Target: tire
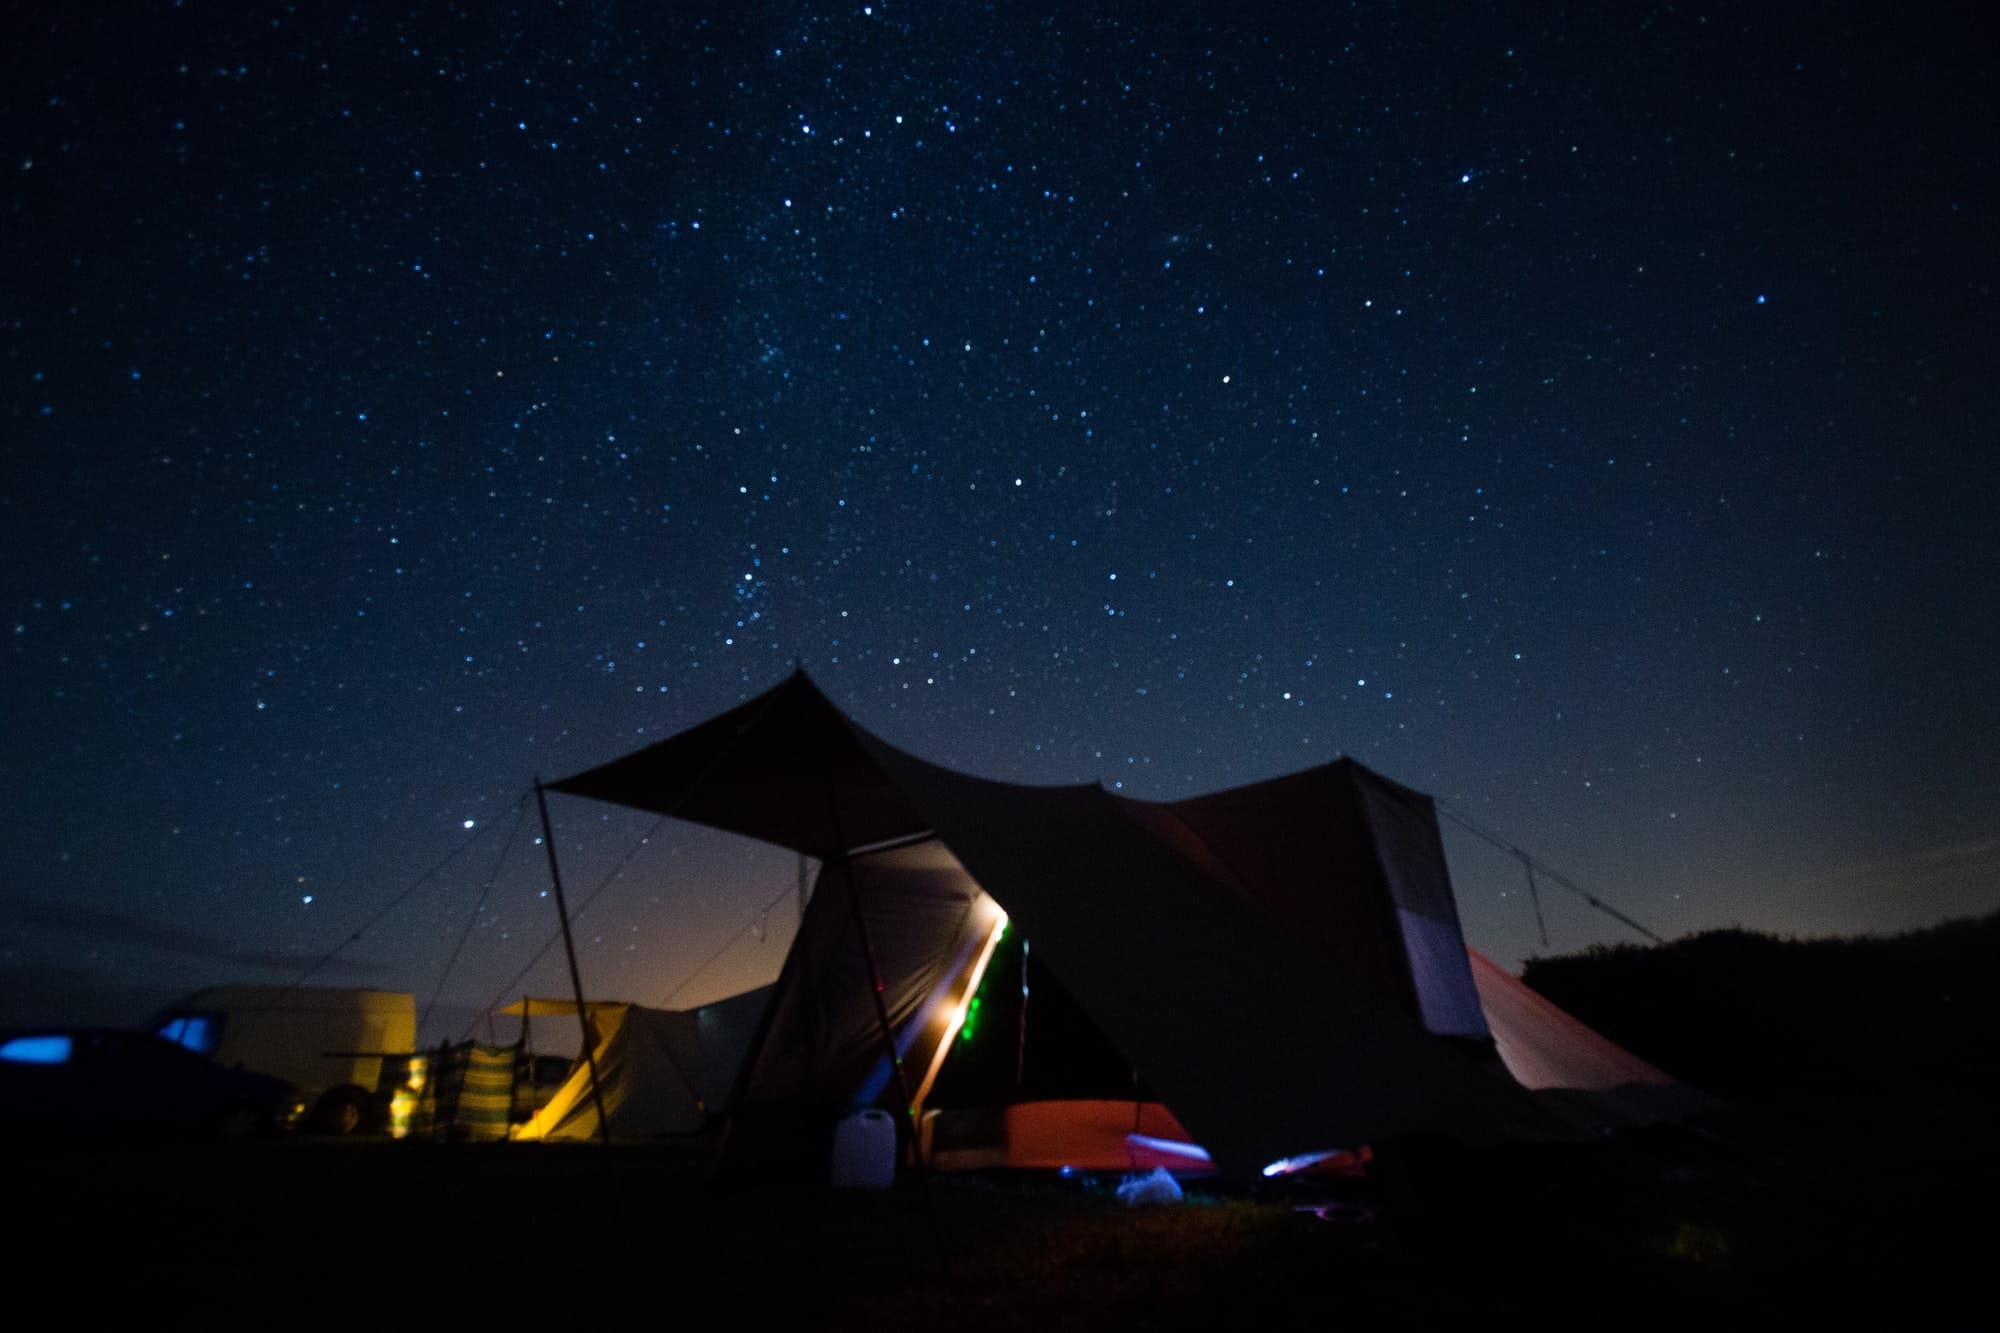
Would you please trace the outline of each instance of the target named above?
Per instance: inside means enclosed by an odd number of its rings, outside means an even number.
[[[310,1132],[337,1137],[347,1137],[361,1132],[366,1128],[369,1110],[369,1100],[360,1088],[348,1086],[329,1090],[316,1104],[308,1121]]]

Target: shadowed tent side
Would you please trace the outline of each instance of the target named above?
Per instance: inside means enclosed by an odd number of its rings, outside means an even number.
[[[1128,814],[1127,803],[1096,788],[1024,788],[955,774],[868,739],[881,763],[931,818],[942,840],[1045,955],[1050,967],[1226,1173],[1247,1175],[1282,1157],[1431,1129],[1474,1142],[1562,1136],[1515,1085],[1473,1062],[1320,960],[1249,897],[1178,855]]]

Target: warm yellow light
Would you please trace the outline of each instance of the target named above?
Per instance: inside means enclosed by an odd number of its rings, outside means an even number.
[[[1008,925],[1008,914],[989,895],[983,901],[990,910],[991,924],[980,955],[969,973],[966,986],[956,1005],[947,1011],[949,1018],[940,1042],[933,1052],[927,1071],[912,1099],[912,1111],[920,1111],[947,1053],[952,1046],[967,1017],[972,1000],[976,996],[988,965]]]
[[[988,936],[981,953],[968,977],[967,985],[948,1022],[945,1040],[947,1044],[953,1040],[966,1022],[992,956],[1009,924],[1008,914],[989,895],[984,901],[990,923]]]
[[[391,1098],[390,1108],[391,1112],[390,1128],[391,1138],[399,1140],[407,1136],[410,1130],[410,1120],[419,1100],[412,1090],[403,1088],[396,1091]]]

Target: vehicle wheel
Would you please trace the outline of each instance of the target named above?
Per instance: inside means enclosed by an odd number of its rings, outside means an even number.
[[[315,1133],[344,1137],[362,1130],[367,1117],[367,1097],[358,1088],[344,1087],[332,1090],[323,1096],[315,1107],[309,1123],[311,1131]]]

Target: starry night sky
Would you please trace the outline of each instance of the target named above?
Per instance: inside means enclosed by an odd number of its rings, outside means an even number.
[[[1910,18],[1883,6],[848,4],[12,6],[0,23],[0,353],[6,627],[0,1009],[135,1020],[158,995],[224,980],[286,981],[359,932],[318,981],[397,986],[463,1008],[564,984],[553,953],[520,978],[554,926],[522,793],[708,717],[804,666],[859,722],[913,753],[987,776],[1174,798],[1351,755],[1512,840],[1664,935],[1733,923],[1797,934],[1910,928],[2000,905],[2000,609],[1993,421],[1996,103],[1971,5]],[[600,994],[689,1004],[770,975],[792,927],[796,866],[790,855],[559,798],[559,842],[575,899],[617,874],[581,918],[585,980]],[[1519,864],[1449,824],[1446,833],[1469,938],[1505,963],[1541,949]],[[1633,937],[1544,881],[1551,952]]]

